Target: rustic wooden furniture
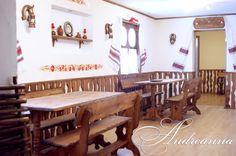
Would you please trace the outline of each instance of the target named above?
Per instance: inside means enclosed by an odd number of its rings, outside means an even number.
[[[39,155],[41,147],[41,137],[40,128],[41,124],[40,120],[45,112],[55,112],[64,110],[68,108],[72,108],[78,106],[85,109],[91,109],[92,115],[89,121],[91,122],[125,110],[125,114],[132,118],[126,121],[125,117],[122,123],[115,115],[113,120],[110,119],[106,121],[106,125],[102,122],[97,124],[100,126],[100,130],[93,132],[90,124],[90,133],[93,134],[89,139],[91,139],[95,137],[99,134],[117,126],[118,126],[116,133],[120,135],[123,130],[124,124],[129,127],[128,121],[131,122],[133,126],[131,126],[132,130],[138,126],[139,106],[139,99],[137,93],[133,93],[129,94],[114,92],[71,92],[71,93],[40,97],[38,98],[29,99],[27,103],[23,106],[26,107],[31,111],[32,117],[32,121],[34,125],[33,132],[33,137],[34,155]],[[129,139],[130,135],[122,135],[117,138],[121,138],[116,144],[111,146],[107,146],[106,150],[101,150],[102,153],[107,151],[111,152],[120,147],[127,146],[133,150],[135,154],[139,153],[136,147],[131,143]],[[52,144],[52,141],[48,140],[45,142]],[[69,142],[68,146],[72,144]],[[100,125],[104,124],[104,127]],[[59,138],[53,138],[56,140]],[[119,124],[116,122],[119,121]],[[65,133],[66,136],[68,133]]]
[[[74,114],[72,114],[72,110],[70,109],[68,109],[66,110],[54,112],[46,112],[42,115],[40,123],[40,131],[42,139],[46,139],[70,130],[74,129]],[[61,87],[59,88],[55,88],[49,89],[51,88],[45,88],[44,90],[36,91],[30,91],[25,94],[26,95],[21,95],[20,98],[24,98],[28,99],[52,95],[61,94],[65,93],[65,90]],[[42,155],[43,155],[48,152],[48,151],[54,149],[48,146],[43,146],[41,150]],[[33,134],[34,124],[31,123],[30,125],[30,129],[33,136],[35,136]]]
[[[217,94],[221,95],[225,94],[225,73],[218,73],[217,82]]]
[[[111,92],[118,91],[117,89],[118,83],[118,79],[119,79],[117,75],[107,75],[105,76],[85,77],[81,78],[61,79],[57,80],[53,80],[36,82],[30,82],[25,84],[26,88],[26,93],[30,92],[46,90],[46,89],[63,88],[68,92],[83,91],[92,91]],[[125,75],[119,75],[119,77],[139,77],[139,76],[143,77],[147,77],[148,80],[151,77],[157,79],[175,78],[184,79],[189,79],[194,77],[195,73],[193,72],[178,72],[158,71],[152,71],[154,72],[140,73]],[[165,85],[161,86],[157,86],[157,90],[160,92],[163,92],[163,95],[158,97],[158,101],[164,101],[162,100],[167,98],[165,93],[169,92],[168,88],[169,89],[168,85]],[[178,89],[178,83],[174,83],[173,88],[173,95],[177,95],[179,90]]]
[[[169,95],[171,98],[172,94],[173,88],[172,84],[174,83],[183,81],[185,79],[152,79],[154,80],[142,81],[136,82],[136,84],[141,85],[146,85],[151,86],[151,103],[152,107],[147,110],[146,118],[153,120],[158,119],[156,118],[161,118],[160,113],[158,112],[156,103],[155,98],[156,86],[159,85],[164,85],[169,84]],[[162,109],[161,107],[160,109]]]
[[[166,100],[171,107],[170,110],[171,110],[171,114],[170,118],[173,120],[178,120],[180,121],[184,119],[184,115],[187,111],[192,110],[196,112],[197,114],[201,114],[200,110],[197,108],[196,103],[199,98],[200,98],[201,90],[200,86],[201,88],[200,80],[194,79],[190,80],[188,80],[184,81],[183,90],[182,88],[182,93],[176,96],[171,97]]]
[[[119,78],[118,84],[119,88],[119,91],[126,92],[126,93],[135,91],[139,91],[140,92],[142,97],[141,104],[141,112],[145,112],[147,108],[150,108],[151,106],[151,92],[147,90],[149,89],[144,87],[146,86],[144,85],[136,84],[136,82],[150,79],[147,77],[130,77],[128,78]],[[154,94],[154,101],[156,98],[156,96],[159,96],[164,93],[162,92],[158,92],[156,91],[152,94]]]
[[[0,155],[4,156],[15,155],[25,155],[30,156],[31,154],[31,141],[29,123],[29,118],[27,114],[23,113],[29,110],[26,109],[21,107],[21,104],[26,102],[26,100],[24,99],[19,99],[19,96],[23,95],[24,93],[25,86],[21,85],[12,85],[10,86],[0,86]]]

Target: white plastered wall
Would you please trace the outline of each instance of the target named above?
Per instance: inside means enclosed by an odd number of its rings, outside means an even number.
[[[16,10],[16,1],[14,0],[1,0],[0,3],[0,11],[1,9],[0,18],[1,23],[0,28],[0,77],[0,84],[5,85],[10,83],[10,80],[12,76],[16,76],[17,67],[16,62]]]

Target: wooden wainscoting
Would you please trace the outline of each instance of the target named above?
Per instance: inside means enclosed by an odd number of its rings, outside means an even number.
[[[105,76],[89,77],[83,78],[65,79],[40,82],[36,82],[30,83],[25,84],[26,88],[26,93],[28,93],[38,91],[54,89],[58,88],[62,88],[66,91],[64,92],[85,91],[106,91],[113,92],[119,90],[118,80],[118,75],[109,75]],[[119,75],[119,77],[125,78],[134,77],[144,77],[148,79],[153,78],[182,78],[189,79],[194,78],[194,72],[184,72],[182,73],[178,72],[158,71],[154,71],[156,72],[139,73],[135,74],[123,75]],[[158,101],[161,102],[165,99],[169,97],[169,89],[168,85],[157,86],[157,91],[165,93],[160,97]],[[172,91],[172,95],[175,95],[180,94],[179,93],[181,86],[179,82],[178,82],[176,83],[175,83]]]
[[[68,79],[56,80],[40,82],[36,82],[24,84],[26,85],[26,92],[31,92],[44,90],[60,88],[64,88],[65,92],[84,91],[111,91],[109,92],[115,91],[115,84],[117,84],[118,80],[117,76],[113,75],[111,75],[107,76],[92,77],[82,78]]]
[[[236,85],[235,87],[236,83],[236,73],[228,72],[226,72],[226,84],[225,99],[225,108],[230,108],[235,109],[235,97]]]
[[[202,87],[201,85],[202,93],[217,93],[218,89],[217,81],[218,77],[218,74],[221,73],[225,72],[225,70],[223,69],[208,69],[204,70],[199,70],[199,77],[201,78],[202,82]]]

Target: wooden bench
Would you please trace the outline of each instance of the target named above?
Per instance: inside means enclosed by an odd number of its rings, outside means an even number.
[[[150,97],[151,99],[151,94],[150,89],[144,88],[145,87],[137,84],[135,83],[137,82],[147,80],[150,78],[146,77],[129,77],[127,78],[119,78],[118,84],[119,88],[119,91],[126,92],[126,93],[135,91],[139,91],[140,92],[142,97],[141,106],[141,110],[142,112],[146,112],[146,108],[147,109],[151,107],[151,102]],[[162,92],[155,92],[155,97],[160,95],[164,93]]]
[[[182,93],[179,95],[168,98],[166,101],[170,106],[171,110],[171,119],[176,120],[180,120],[180,121],[184,119],[183,117],[186,112],[191,110],[196,112],[197,114],[201,114],[200,110],[198,109],[196,105],[197,101],[200,97],[201,93],[201,81],[196,79],[192,79],[190,80],[186,80],[184,83],[183,90],[182,88]]]
[[[133,93],[122,94],[114,98],[105,98],[92,103],[81,106],[79,110],[76,112],[77,128],[73,130],[51,138],[45,140],[44,142],[52,146],[57,147],[57,150],[51,152],[50,155],[65,155],[69,154],[72,156],[83,156],[87,155],[96,156],[110,155],[112,153],[114,154],[119,148],[126,147],[132,150],[135,156],[140,154],[138,150],[131,140],[132,133],[134,129],[138,126],[139,121],[140,95],[135,92],[131,92]],[[101,134],[116,127],[117,142],[111,143],[107,143],[105,147],[97,151],[88,154],[88,146],[89,142],[94,142],[98,136],[100,138]],[[124,128],[126,129],[126,133],[123,132]],[[105,140],[99,140],[102,142]],[[115,114],[119,113],[119,115]]]

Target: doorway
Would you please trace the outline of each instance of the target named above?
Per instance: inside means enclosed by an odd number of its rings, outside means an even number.
[[[225,80],[224,75],[226,67],[226,52],[225,31],[223,30],[202,30],[200,31],[195,31],[194,35],[195,37],[195,65],[196,77],[200,78],[202,81],[202,96],[200,100],[199,99],[199,104],[208,105],[217,105],[224,106],[225,102],[225,95],[224,97],[225,91]]]

